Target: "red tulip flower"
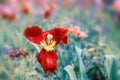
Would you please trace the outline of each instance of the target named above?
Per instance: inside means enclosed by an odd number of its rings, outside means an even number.
[[[54,72],[57,68],[57,63],[58,57],[55,50],[54,51],[54,47],[62,41],[63,44],[67,44],[68,40],[67,31],[69,31],[65,28],[59,28],[57,27],[44,32],[43,33],[42,29],[37,26],[33,26],[31,27],[27,27],[24,32],[25,37],[30,41],[36,44],[40,44],[44,46],[43,47],[39,54],[38,53],[37,59],[38,61],[41,65],[42,66],[45,73],[46,74],[48,74]]]

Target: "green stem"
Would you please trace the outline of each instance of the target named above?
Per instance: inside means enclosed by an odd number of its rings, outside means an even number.
[[[40,50],[39,46],[33,43],[31,43],[36,49],[39,53],[40,51]]]

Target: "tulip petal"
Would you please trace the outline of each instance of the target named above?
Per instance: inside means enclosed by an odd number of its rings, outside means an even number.
[[[27,27],[24,32],[24,36],[27,38],[29,38],[27,39],[34,43],[39,44],[40,44],[40,43],[42,40],[42,29],[37,26],[33,26],[31,27]]]
[[[65,38],[68,30],[65,28],[60,28],[58,27],[51,29],[46,32],[53,35],[53,38],[56,42],[56,46],[61,40],[65,41],[63,39]]]
[[[37,59],[38,61],[41,65],[42,66],[45,73],[46,74],[54,72],[57,68],[57,63],[58,57],[55,51],[54,50],[52,51],[47,51],[44,49],[43,48],[39,54],[38,53]]]
[[[68,42],[68,36],[66,35],[62,40],[63,45],[64,44],[67,44]]]

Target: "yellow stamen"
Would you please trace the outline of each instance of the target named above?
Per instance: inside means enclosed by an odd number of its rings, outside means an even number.
[[[50,34],[47,35],[47,40],[43,40],[42,43],[41,43],[46,51],[50,51],[54,50],[54,46],[56,45],[56,42],[52,40],[53,36]]]

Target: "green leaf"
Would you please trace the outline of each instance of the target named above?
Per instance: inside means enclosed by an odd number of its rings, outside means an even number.
[[[69,65],[64,68],[64,69],[69,75],[71,80],[77,80],[77,78],[73,69],[73,66]]]
[[[82,60],[81,56],[82,52],[82,49],[81,49],[76,46],[75,47],[77,55],[78,53],[79,63],[80,75],[80,77],[81,75],[80,80],[88,80],[87,73],[86,75],[85,67]]]
[[[105,58],[106,56],[105,67],[107,72],[108,78],[108,80],[120,80],[116,78],[118,77],[116,77],[119,65],[119,63],[117,59],[114,55],[106,55]]]

